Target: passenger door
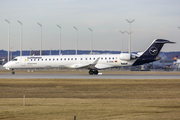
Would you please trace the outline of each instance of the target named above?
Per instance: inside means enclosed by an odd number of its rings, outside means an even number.
[[[20,62],[21,66],[26,66],[27,60],[27,58],[22,56],[20,59]]]

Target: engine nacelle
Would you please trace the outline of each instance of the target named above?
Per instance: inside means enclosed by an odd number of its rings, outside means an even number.
[[[120,60],[124,60],[128,61],[131,60],[131,54],[127,53],[121,53],[120,56]]]
[[[123,60],[130,61],[130,60],[138,58],[138,56],[134,54],[126,53],[121,53],[120,56],[120,60]]]

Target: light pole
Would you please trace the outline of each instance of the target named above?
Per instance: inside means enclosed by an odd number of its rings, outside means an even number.
[[[131,28],[131,23],[135,21],[135,19],[131,20],[131,19],[128,20],[127,18],[126,21],[130,24],[129,37],[129,53],[131,53],[131,33],[132,35]]]
[[[30,55],[31,57],[31,52],[32,48],[30,48]]]
[[[22,56],[22,25],[23,25],[21,21],[18,20],[18,23],[20,23],[21,27],[20,40],[20,56]]]
[[[40,57],[42,53],[42,24],[38,23],[37,23],[41,28],[41,35],[40,48]]]
[[[13,47],[11,47],[11,61],[12,59],[12,51]]]
[[[6,19],[5,20],[8,24],[8,63],[9,61],[9,55],[10,43],[10,21]]]
[[[91,53],[92,55],[93,43],[93,33],[92,29],[88,28],[91,32]]]
[[[127,31],[120,31],[118,32],[122,33],[122,37],[121,46],[121,53],[123,53],[123,34]]]
[[[60,34],[59,47],[59,55],[61,55],[61,26],[58,25],[56,26],[60,28]]]
[[[77,33],[77,37],[76,44],[76,55],[77,55],[78,43],[78,29],[74,26],[73,26],[75,30],[76,28]]]
[[[131,53],[131,40],[129,38],[129,53]],[[128,34],[130,35],[134,32],[132,31],[129,33],[128,31],[124,31]]]

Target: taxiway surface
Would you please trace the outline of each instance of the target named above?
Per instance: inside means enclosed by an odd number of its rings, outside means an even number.
[[[81,74],[14,74],[16,75],[8,74],[1,74],[0,77],[0,79],[20,79],[18,78],[25,79],[23,78],[32,79],[38,78],[41,79],[49,79],[53,78],[58,79],[180,79],[180,74],[107,74],[97,75]]]

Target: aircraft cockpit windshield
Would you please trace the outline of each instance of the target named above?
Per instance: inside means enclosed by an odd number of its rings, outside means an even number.
[[[12,59],[12,61],[19,61],[17,60],[19,59],[16,58]]]

